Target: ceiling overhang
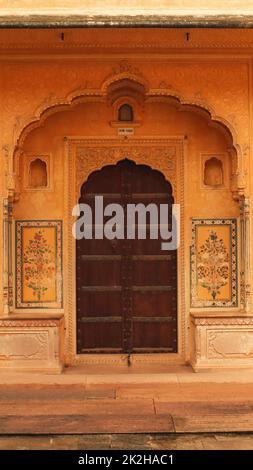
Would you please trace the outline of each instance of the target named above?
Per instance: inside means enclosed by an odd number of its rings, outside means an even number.
[[[7,28],[11,29],[20,28],[132,28],[222,28],[253,28],[253,9],[244,11],[212,10],[184,10],[176,11],[159,9],[153,10],[121,10],[118,8],[111,11],[107,9],[93,11],[69,9],[59,10],[52,12],[52,10],[10,10],[0,9],[0,28]]]

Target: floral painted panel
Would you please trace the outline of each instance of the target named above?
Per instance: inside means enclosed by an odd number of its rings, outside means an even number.
[[[19,308],[62,308],[62,225],[61,221],[48,221],[16,221],[16,307]]]
[[[237,223],[236,219],[193,219],[192,227],[191,266],[191,307],[237,307],[238,303],[237,286]]]

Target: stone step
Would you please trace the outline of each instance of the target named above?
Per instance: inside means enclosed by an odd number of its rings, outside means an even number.
[[[95,415],[97,416],[83,415],[31,416],[15,415],[17,416],[4,416],[0,417],[0,435],[10,434],[15,435],[33,434],[34,435],[64,434],[107,433],[158,433],[162,432],[169,433],[175,432],[172,417],[165,415],[154,416],[137,415],[133,416],[105,415]]]

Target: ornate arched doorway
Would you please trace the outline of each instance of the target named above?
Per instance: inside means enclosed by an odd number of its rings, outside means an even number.
[[[81,239],[76,241],[77,336],[77,350],[78,354],[89,353],[146,353],[177,352],[177,251],[162,251],[161,244],[160,226],[158,222],[158,239],[151,239],[149,233],[152,227],[149,217],[147,220],[147,238],[139,239],[136,232],[134,239],[126,239],[126,225],[123,239],[94,238],[94,218],[92,239]],[[115,165],[104,166],[101,170],[93,172],[82,186],[79,203],[86,204],[95,209],[95,196],[102,195],[104,207],[110,203],[120,204],[126,215],[127,203],[137,204],[142,203],[146,206],[151,203],[156,204],[158,208],[161,203],[168,205],[168,214],[170,219],[173,201],[172,188],[161,172],[152,169],[146,165],[138,165],[126,158]]]

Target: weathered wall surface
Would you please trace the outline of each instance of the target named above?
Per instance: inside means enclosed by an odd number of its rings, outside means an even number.
[[[61,9],[68,8],[72,9],[79,8],[83,10],[88,9],[92,10],[96,8],[102,13],[108,10],[123,8],[126,9],[152,9],[158,12],[161,9],[166,9],[171,11],[176,10],[182,10],[186,9],[193,10],[203,9],[204,10],[221,9],[221,3],[217,0],[211,0],[207,1],[201,0],[176,0],[172,2],[168,0],[163,0],[159,1],[155,0],[132,0],[128,1],[122,0],[112,0],[108,1],[100,0],[88,0],[84,1],[78,0],[25,0],[0,0],[0,8],[7,8],[14,11],[18,9],[23,9],[25,8],[33,10],[45,8],[50,9],[58,8]],[[222,10],[232,11],[232,9],[241,10],[252,10],[252,4],[251,0],[230,0],[222,3]]]

